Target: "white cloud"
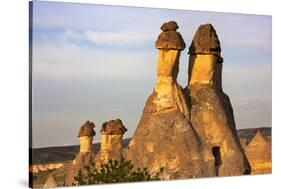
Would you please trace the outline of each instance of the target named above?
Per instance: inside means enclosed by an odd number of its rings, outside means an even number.
[[[141,31],[140,32],[134,31],[129,31],[109,32],[103,32],[93,31],[87,30],[89,31],[86,31],[81,34],[81,38],[89,41],[95,44],[102,45],[112,45],[116,46],[116,45],[120,46],[129,45],[142,45],[146,43],[153,43],[155,39],[154,40],[155,36],[152,32],[146,31],[147,32]]]

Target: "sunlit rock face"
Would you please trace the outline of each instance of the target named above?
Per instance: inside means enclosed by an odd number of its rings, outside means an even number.
[[[260,174],[271,173],[272,171],[272,160],[271,153],[272,155],[271,144],[271,137],[266,139],[258,130],[256,134],[257,135],[255,135],[249,143],[249,144],[245,146],[245,152],[249,160],[251,166],[252,172],[251,174]]]
[[[162,166],[165,170],[161,176],[162,179],[187,178],[200,177],[205,176],[205,168],[202,163],[201,150],[200,143],[193,129],[190,124],[188,107],[185,98],[182,87],[177,82],[177,76],[179,68],[179,59],[181,51],[186,47],[180,33],[175,31],[179,28],[176,22],[171,21],[162,25],[162,30],[156,42],[156,48],[158,48],[157,81],[153,92],[149,97],[145,105],[142,117],[140,121],[137,129],[131,141],[125,154],[127,159],[130,159],[135,166],[141,168],[147,168],[152,174],[157,173]]]
[[[103,164],[108,162],[108,160],[121,160],[122,156],[122,142],[123,136],[124,134],[127,130],[120,119],[115,119],[117,120],[111,120],[107,122],[103,123],[101,131],[101,145],[100,150],[96,156],[95,160],[95,164],[98,165]]]
[[[50,173],[47,178],[44,185],[43,184],[43,188],[54,188],[58,187],[58,185],[56,180],[52,173]]]
[[[94,130],[95,126],[93,122],[87,121],[81,126],[81,127],[79,131],[78,136],[80,144],[80,150],[73,161],[66,175],[65,184],[68,186],[73,185],[71,184],[75,183],[74,177],[77,176],[77,175],[79,171],[87,166],[92,165],[94,161],[94,157],[95,157],[92,151],[92,143],[95,132]]]
[[[247,159],[241,146],[239,139],[237,135],[233,112],[229,97],[222,91],[222,80],[221,76],[222,72],[222,64],[223,60],[221,56],[221,49],[219,40],[215,30],[212,25],[206,24],[199,27],[195,35],[189,50],[190,57],[189,60],[189,71],[188,86],[186,90],[186,96],[189,102],[190,108],[190,115],[192,125],[199,137],[199,139],[203,146],[204,150],[202,151],[204,160],[208,167],[215,170],[216,175],[221,176],[248,174],[250,173],[250,167]]]

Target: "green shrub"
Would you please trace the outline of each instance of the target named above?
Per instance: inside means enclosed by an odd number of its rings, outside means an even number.
[[[134,167],[131,162],[132,161],[124,160],[119,161],[113,160],[109,160],[108,163],[104,164],[101,165],[100,168],[95,168],[95,165],[90,166],[86,166],[85,169],[80,170],[77,176],[75,177],[74,178],[76,182],[74,185],[96,184],[105,183],[115,183],[128,182],[143,181],[156,180],[160,180],[159,175],[163,172],[163,168],[161,168],[157,174],[153,176],[148,172],[147,168],[141,169],[134,169]]]

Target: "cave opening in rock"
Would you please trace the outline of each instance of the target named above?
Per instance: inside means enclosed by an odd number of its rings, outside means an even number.
[[[212,148],[212,152],[215,159],[214,165],[215,167],[216,174],[218,177],[219,171],[219,169],[222,164],[222,162],[220,148],[219,146],[216,146]]]

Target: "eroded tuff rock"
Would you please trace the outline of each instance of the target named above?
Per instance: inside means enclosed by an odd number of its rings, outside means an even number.
[[[103,123],[101,131],[101,145],[100,150],[96,156],[95,160],[95,164],[98,165],[106,163],[111,159],[112,160],[121,160],[122,156],[122,141],[123,135],[127,130],[120,119],[115,119],[117,120],[111,120],[107,122]]]
[[[259,132],[261,131],[257,131],[256,135],[255,135],[249,143],[249,144],[245,146],[245,152],[250,163],[252,171],[251,174],[258,174],[271,173],[272,171],[272,158],[271,153],[272,155],[271,142],[271,138],[264,139],[266,138]]]
[[[220,42],[218,38],[217,34],[214,28],[211,24],[207,24],[203,25],[200,25],[196,32],[196,33],[193,39],[192,43],[189,48],[189,54],[210,54],[219,55],[221,51]]]
[[[58,187],[58,185],[56,180],[52,173],[50,173],[47,178],[44,185],[43,184],[43,188],[54,188]]]
[[[222,61],[220,53],[221,49],[219,40],[215,30],[210,24],[206,24],[199,27],[196,33],[190,48],[188,87],[186,91],[186,95],[190,105],[190,113],[192,125],[198,135],[203,147],[203,156],[204,160],[208,166],[215,170],[216,174],[220,176],[235,175],[245,174],[250,172],[250,167],[237,135],[232,106],[228,96],[223,92],[221,83]]]
[[[69,186],[75,183],[74,177],[77,176],[77,175],[79,171],[87,166],[91,165],[94,163],[94,159],[95,157],[93,152],[92,151],[92,144],[95,133],[94,129],[95,127],[94,123],[89,121],[86,121],[81,127],[79,131],[78,136],[80,144],[80,150],[78,154],[76,156],[68,170],[66,175],[65,182],[66,185]]]
[[[158,55],[157,74],[157,82],[153,92],[149,97],[145,105],[142,117],[140,121],[137,129],[128,147],[126,154],[126,158],[131,160],[136,167],[143,168],[147,168],[152,174],[158,172],[162,166],[165,170],[161,176],[162,179],[185,178],[200,177],[205,176],[205,171],[208,167],[204,167],[200,151],[201,151],[200,143],[190,123],[188,106],[185,99],[182,87],[178,84],[176,80],[178,72],[180,52],[185,48],[185,44],[180,34],[175,31],[178,27],[175,22],[167,22],[161,28],[163,31],[159,36],[155,47],[159,49]]]

